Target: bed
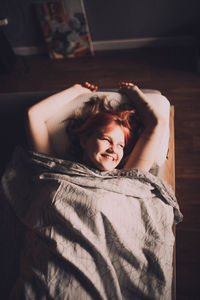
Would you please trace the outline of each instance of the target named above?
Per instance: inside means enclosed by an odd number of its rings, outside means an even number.
[[[81,254],[77,255],[79,248],[74,249],[76,243],[73,240],[73,247],[68,245],[64,250],[59,250],[60,256],[52,258],[53,262],[51,273],[57,263],[63,265],[65,261],[60,262],[61,256],[65,253],[69,269],[69,263],[73,268],[73,275],[76,279],[69,278],[69,274],[63,276],[66,287],[66,281],[72,294],[65,292],[56,279],[55,285],[49,283],[59,276],[51,274],[51,278],[48,283],[48,294],[43,294],[42,289],[46,290],[46,278],[44,278],[45,270],[43,269],[39,274],[37,270],[41,269],[42,261],[40,261],[40,268],[34,264],[34,275],[40,277],[40,285],[32,282],[32,286],[36,285],[35,289],[40,292],[33,295],[33,288],[27,287],[27,299],[55,299],[133,299],[130,295],[134,295],[134,299],[171,299],[175,299],[176,276],[175,267],[175,245],[174,241],[175,231],[175,226],[172,220],[172,215],[176,214],[176,222],[181,221],[182,216],[179,210],[178,204],[174,202],[173,193],[168,190],[168,186],[163,186],[159,178],[164,178],[171,186],[174,191],[175,187],[174,148],[174,120],[173,116],[174,112],[174,108],[170,106],[168,101],[159,91],[147,90],[143,90],[152,100],[157,102],[163,112],[167,117],[169,122],[169,126],[161,142],[161,148],[160,155],[156,160],[149,175],[138,172],[114,174],[110,178],[110,174],[104,174],[103,180],[98,172],[94,174],[87,170],[88,184],[93,190],[95,181],[95,188],[99,190],[103,189],[107,192],[116,194],[118,187],[118,195],[121,189],[126,190],[128,200],[134,195],[127,193],[128,186],[130,178],[137,181],[138,193],[142,190],[147,189],[146,193],[151,193],[152,188],[149,188],[153,181],[154,187],[160,195],[159,197],[161,211],[163,207],[163,199],[172,201],[169,206],[164,205],[165,209],[169,210],[170,220],[172,226],[172,230],[165,238],[170,240],[170,247],[167,270],[164,276],[162,268],[150,268],[150,277],[153,283],[149,285],[149,279],[138,280],[140,287],[137,292],[134,292],[133,285],[135,289],[135,282],[124,289],[120,287],[125,285],[122,278],[120,280],[120,270],[125,270],[123,274],[130,274],[134,270],[128,267],[128,263],[132,266],[137,263],[137,259],[133,259],[133,253],[127,256],[127,247],[120,248],[121,263],[121,268],[116,271],[119,266],[117,252],[110,249],[109,253],[113,252],[109,262],[99,248],[99,244],[84,253],[82,247]],[[19,186],[30,184],[27,180],[29,173],[26,168],[30,161],[30,157],[23,159],[27,156],[26,147],[26,142],[24,124],[24,118],[27,107],[40,100],[52,94],[48,92],[41,93],[30,93],[4,94],[0,95],[1,104],[1,140],[4,141],[1,151],[1,172],[4,191],[1,195],[1,219],[2,253],[1,257],[2,261],[1,280],[1,293],[6,299],[19,277],[21,263],[27,254],[30,247],[24,252],[23,257],[20,254],[22,246],[25,242],[27,246],[27,227],[28,229],[28,235],[33,237],[28,241],[32,244],[34,240],[36,244],[41,242],[41,230],[39,237],[35,233],[35,228],[37,232],[37,227],[33,217],[29,214],[31,210],[29,206],[29,213],[19,210],[15,202],[9,201],[5,204],[5,185],[7,191],[7,198],[14,199],[19,190]],[[66,146],[63,142],[63,124],[61,120],[66,118],[62,112],[48,121],[49,132],[56,151],[58,155],[57,161],[43,155],[35,153],[31,153],[31,165],[38,166],[43,173],[40,173],[41,178],[47,182],[51,181],[51,186],[56,186],[56,195],[65,193],[65,198],[69,193],[69,186],[64,185],[62,189],[58,192],[55,180],[52,184],[52,172],[49,173],[49,166],[54,169],[53,181],[56,173],[56,182],[65,180],[66,176],[70,182],[70,192],[75,185],[81,187],[82,191],[76,190],[73,194],[79,195],[81,200],[83,197],[83,189],[82,174],[86,171],[82,166],[76,167],[68,163],[67,166],[71,173],[63,173],[63,154],[66,150]],[[78,201],[76,208],[76,212],[73,220],[64,216],[65,221],[71,224],[73,228],[75,237],[77,233],[77,228],[74,229],[83,217],[77,213],[83,210],[85,214],[89,213],[93,215],[96,207],[91,207],[91,202],[86,212],[86,206],[84,206]],[[112,223],[106,214],[105,209],[106,203],[102,211],[100,208],[101,223],[99,219],[99,214],[95,215],[96,221],[100,227],[97,227],[97,232],[104,228],[100,236],[104,235],[104,240],[106,239],[105,234],[105,227],[110,228],[109,234],[114,234]],[[24,148],[17,148],[14,155],[15,168],[7,174],[13,174],[13,170],[19,176],[23,175],[19,182],[15,181],[15,186],[10,178],[10,175],[6,177],[5,166],[10,159],[14,149],[17,144],[24,144]],[[150,257],[146,251],[145,259],[151,261],[151,265],[156,265],[157,260]],[[108,91],[99,91],[111,97],[116,95],[113,89]],[[88,254],[90,252],[90,273],[88,273],[88,265],[82,261],[89,259]],[[57,211],[61,212],[62,205],[61,201],[56,201]],[[54,242],[54,239],[49,239],[49,235],[45,234],[45,238],[48,245]],[[118,211],[116,205],[116,210],[118,214],[117,220],[120,220],[119,224],[114,226],[120,226],[122,221],[119,217],[120,211]],[[79,278],[80,265],[83,265],[82,273],[84,278]],[[82,103],[88,99],[79,99],[74,104],[77,108],[77,103]],[[13,299],[19,299],[19,295],[12,291]],[[84,234],[84,238],[92,234],[86,230]],[[70,205],[69,216],[74,213]],[[128,216],[128,207],[124,205],[124,209]],[[121,243],[117,239],[115,235],[115,245]],[[57,251],[59,242],[56,248],[53,244],[51,248]],[[9,196],[8,193],[11,189],[14,196]],[[52,195],[55,191],[50,189],[48,193]],[[119,199],[113,195],[117,205]],[[83,223],[79,224],[82,229],[85,221],[81,220]],[[162,194],[162,190],[165,190],[168,196]],[[66,241],[59,244],[63,248],[64,242],[67,246]],[[26,161],[24,165],[18,164],[22,161]],[[131,276],[127,276],[126,282],[130,280]],[[95,265],[95,259],[99,261],[99,264]],[[94,237],[91,236],[92,242],[94,246]],[[82,258],[77,264],[77,257]],[[140,186],[141,182],[145,182],[144,186]],[[151,272],[160,274],[155,276]],[[148,243],[153,243],[153,240],[149,240]],[[61,272],[62,267],[56,271]],[[102,182],[107,182],[104,187]],[[62,176],[58,178],[58,172]],[[72,177],[76,179],[72,183]],[[47,251],[46,256],[51,255]],[[120,234],[124,235],[123,229]],[[154,197],[152,201],[155,201],[155,192]],[[18,279],[18,286],[21,284]],[[159,211],[157,216],[161,216]],[[77,215],[81,218],[77,220]],[[54,291],[52,291],[52,286],[54,286]],[[64,219],[60,216],[59,220]],[[81,244],[80,239],[77,243]],[[27,205],[24,201],[24,207]],[[122,243],[128,243],[127,240]],[[85,252],[86,246],[83,246]],[[123,264],[126,260],[126,266]],[[170,274],[168,279],[166,275]],[[146,292],[140,292],[146,289]],[[111,239],[108,235],[107,239]],[[76,289],[76,297],[74,294]],[[110,182],[113,182],[111,187]],[[121,185],[119,190],[118,185]],[[162,283],[167,281],[167,284]],[[45,260],[43,256],[42,260]],[[98,272],[94,271],[98,269]],[[83,286],[88,288],[82,288]]]

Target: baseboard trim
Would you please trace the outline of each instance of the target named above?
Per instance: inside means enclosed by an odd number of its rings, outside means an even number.
[[[198,43],[197,39],[193,37],[189,36],[178,36],[176,37],[152,37],[148,38],[128,39],[118,40],[98,41],[94,41],[93,43],[94,51],[116,50],[130,49],[146,47],[168,46],[188,46],[197,45]]]
[[[24,56],[35,55],[45,53],[47,53],[47,51],[45,47],[41,46],[27,46],[25,47],[13,47],[13,50],[16,55]]]
[[[153,37],[147,38],[129,39],[115,40],[93,41],[92,44],[95,52],[96,51],[121,50],[131,49],[138,48],[147,47],[170,46],[194,46],[199,44],[198,40],[194,37],[188,36],[178,36],[176,37]],[[28,46],[26,47],[14,47],[13,49],[16,55],[20,55],[24,56],[33,55],[44,53],[47,53],[47,49],[43,46]]]

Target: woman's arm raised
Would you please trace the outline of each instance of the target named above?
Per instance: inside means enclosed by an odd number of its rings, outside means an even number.
[[[30,107],[27,113],[27,134],[29,143],[32,150],[47,154],[54,155],[54,152],[51,145],[46,124],[47,120],[53,115],[57,112],[66,104],[70,102],[75,98],[81,94],[87,93],[91,93],[91,90],[80,85],[77,84],[65,90],[53,95]]]
[[[167,120],[161,115],[155,105],[152,105],[148,99],[142,91],[136,86],[132,84],[122,83],[120,91],[128,96],[132,100],[138,114],[144,126],[144,129],[131,153],[125,165],[124,164],[124,169],[129,169],[134,168],[149,171],[153,164],[160,150],[160,142],[164,133],[166,129],[167,124]]]

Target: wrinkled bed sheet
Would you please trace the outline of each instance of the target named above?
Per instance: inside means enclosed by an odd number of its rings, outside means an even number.
[[[174,239],[172,228],[173,222],[178,223],[182,218],[176,199],[170,187],[160,179],[147,172],[136,170],[116,170],[107,172],[90,169],[81,164],[55,158],[42,154],[27,151],[19,146],[15,151],[12,159],[2,179],[2,198],[9,203],[20,222],[26,227],[25,236],[21,250],[20,269],[18,277],[11,291],[10,299],[52,299],[56,300],[73,299],[114,299],[171,299],[172,267]]]

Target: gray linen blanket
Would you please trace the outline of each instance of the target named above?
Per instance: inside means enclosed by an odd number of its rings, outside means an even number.
[[[9,165],[2,179],[2,193],[5,201],[9,202],[17,216],[27,229],[21,255],[19,276],[12,290],[10,299],[52,299],[56,300],[73,299],[107,299],[111,300],[126,299],[171,299],[172,265],[174,239],[172,224],[181,221],[182,217],[176,200],[170,187],[161,180],[147,172],[136,170],[116,170],[107,172],[90,169],[81,164],[54,158],[43,154],[28,152],[21,148],[17,148]]]

